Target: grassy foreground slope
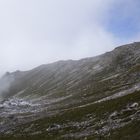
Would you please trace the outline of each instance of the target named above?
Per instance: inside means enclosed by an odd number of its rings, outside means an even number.
[[[136,103],[140,104],[140,92],[136,92],[126,96],[112,100],[107,101],[93,104],[82,107],[72,108],[68,110],[64,110],[53,116],[48,117],[31,122],[24,125],[21,125],[16,128],[14,128],[14,133],[8,137],[8,136],[1,137],[1,139],[6,140],[14,140],[18,139],[22,140],[27,139],[38,140],[43,140],[48,139],[46,140],[73,139],[85,139],[92,140],[96,139],[127,140],[138,140],[140,133],[139,129],[140,127],[140,106],[131,106],[135,103]]]

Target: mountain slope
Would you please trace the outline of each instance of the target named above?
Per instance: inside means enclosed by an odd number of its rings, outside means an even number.
[[[32,137],[32,139],[99,139],[109,139],[107,138],[116,139],[136,139],[140,134],[137,128],[134,127],[133,123],[138,123],[140,118],[140,93],[140,42],[121,46],[111,51],[99,56],[84,59],[75,61],[71,60],[65,61],[61,61],[50,64],[40,66],[30,71],[23,72],[19,71],[12,73],[7,73],[1,78],[0,82],[1,86],[0,89],[3,100],[1,103],[1,117],[0,134],[3,139],[26,139]],[[129,135],[131,129],[130,127],[137,129],[133,134]],[[121,135],[120,132],[124,132]]]

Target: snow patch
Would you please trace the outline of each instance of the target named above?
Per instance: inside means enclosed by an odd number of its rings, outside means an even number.
[[[136,91],[139,91],[140,89],[140,84],[136,85],[133,87],[127,90],[125,90],[110,96],[104,98],[93,103],[98,103],[106,101],[111,100],[122,97],[123,96],[125,96],[132,93]]]

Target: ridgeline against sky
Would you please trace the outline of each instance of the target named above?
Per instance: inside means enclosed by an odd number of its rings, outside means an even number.
[[[1,52],[0,57],[0,74],[6,71],[12,71],[18,69],[26,70],[45,63],[49,63],[55,61],[63,59],[77,59],[85,57],[94,56],[110,50],[111,50],[118,45],[135,41],[138,41],[140,36],[140,26],[139,22],[140,8],[140,1],[138,0],[97,0],[56,0],[1,0],[0,3],[0,48]]]

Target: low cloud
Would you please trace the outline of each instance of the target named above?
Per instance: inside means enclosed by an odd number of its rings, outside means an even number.
[[[116,46],[129,41],[116,37],[110,30],[109,32],[105,26],[106,20],[109,18],[110,14],[109,12],[116,2],[115,0],[75,0],[23,0],[4,0],[0,2],[0,16],[1,20],[0,27],[0,47],[1,51],[0,60],[1,73],[8,71],[13,71],[18,69],[25,70],[30,69],[41,64],[53,62],[62,59],[78,59],[83,57],[94,56],[113,49]],[[128,40],[133,40],[132,38]]]
[[[4,98],[6,96],[10,89],[11,84],[14,80],[14,76],[9,74],[10,73],[6,73],[0,80],[0,99]]]

